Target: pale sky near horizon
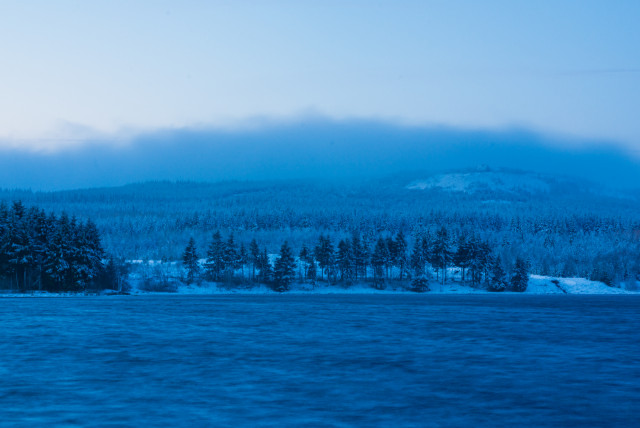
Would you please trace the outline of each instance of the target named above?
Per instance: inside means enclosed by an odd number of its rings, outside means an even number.
[[[186,126],[226,126],[255,117],[289,119],[312,113],[334,118],[368,118],[400,123],[488,129],[519,126],[542,132],[588,139],[606,139],[640,154],[640,1],[515,1],[511,0],[465,1],[333,1],[119,1],[24,1],[0,1],[0,140],[15,144],[56,146],[75,139]]]

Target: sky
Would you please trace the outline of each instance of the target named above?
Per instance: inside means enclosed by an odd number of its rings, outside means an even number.
[[[0,141],[7,146],[51,150],[96,139],[121,142],[132,136],[162,130],[205,127],[239,129],[266,121],[292,121],[314,115],[337,120],[363,119],[412,126],[444,126],[463,129],[500,129],[518,127],[566,137],[571,141],[607,140],[640,157],[640,6],[637,0],[516,1],[512,0],[323,1],[185,1],[103,0],[13,1],[0,1]]]

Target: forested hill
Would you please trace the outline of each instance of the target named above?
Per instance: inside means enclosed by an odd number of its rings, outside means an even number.
[[[219,230],[225,237],[232,232],[237,243],[247,246],[254,239],[273,254],[286,239],[296,254],[305,245],[312,248],[321,234],[331,237],[334,244],[357,231],[371,247],[379,237],[394,236],[402,230],[410,245],[425,233],[433,234],[444,225],[453,244],[464,236],[472,236],[487,243],[508,262],[522,254],[530,260],[532,273],[553,275],[590,277],[595,269],[609,269],[611,275],[629,275],[631,271],[640,271],[638,244],[640,237],[640,203],[633,193],[609,190],[582,180],[520,171],[480,169],[443,172],[438,174],[408,173],[387,179],[356,183],[331,184],[308,181],[223,182],[214,184],[185,182],[149,182],[118,187],[55,192],[1,191],[0,198],[6,201],[20,199],[27,205],[35,205],[59,214],[63,211],[74,213],[80,220],[92,219],[101,233],[105,249],[117,256],[129,259],[179,260],[189,238],[194,237],[197,248],[206,248],[214,232]]]

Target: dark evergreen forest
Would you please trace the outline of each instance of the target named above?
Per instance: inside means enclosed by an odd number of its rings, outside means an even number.
[[[78,291],[116,288],[122,279],[114,259],[108,260],[108,255],[103,249],[99,232],[94,222],[89,219],[82,221],[63,212],[58,216],[33,206],[27,207],[20,201],[15,201],[9,206],[4,202],[0,203],[0,280],[2,284],[0,288],[17,291],[41,290],[46,291]]]

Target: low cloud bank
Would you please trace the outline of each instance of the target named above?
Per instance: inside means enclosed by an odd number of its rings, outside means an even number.
[[[0,187],[51,190],[122,185],[127,183],[154,180],[187,180],[200,181],[298,179],[351,180],[369,179],[410,172],[423,172],[472,167],[482,164],[575,176],[610,186],[623,188],[640,187],[640,161],[623,152],[618,146],[605,142],[583,142],[551,137],[525,130],[483,131],[440,127],[404,127],[382,122],[361,120],[345,121],[314,119],[282,124],[267,124],[242,130],[192,129],[167,130],[137,135],[127,145],[91,141],[55,152],[36,153],[14,148],[0,149]]]

